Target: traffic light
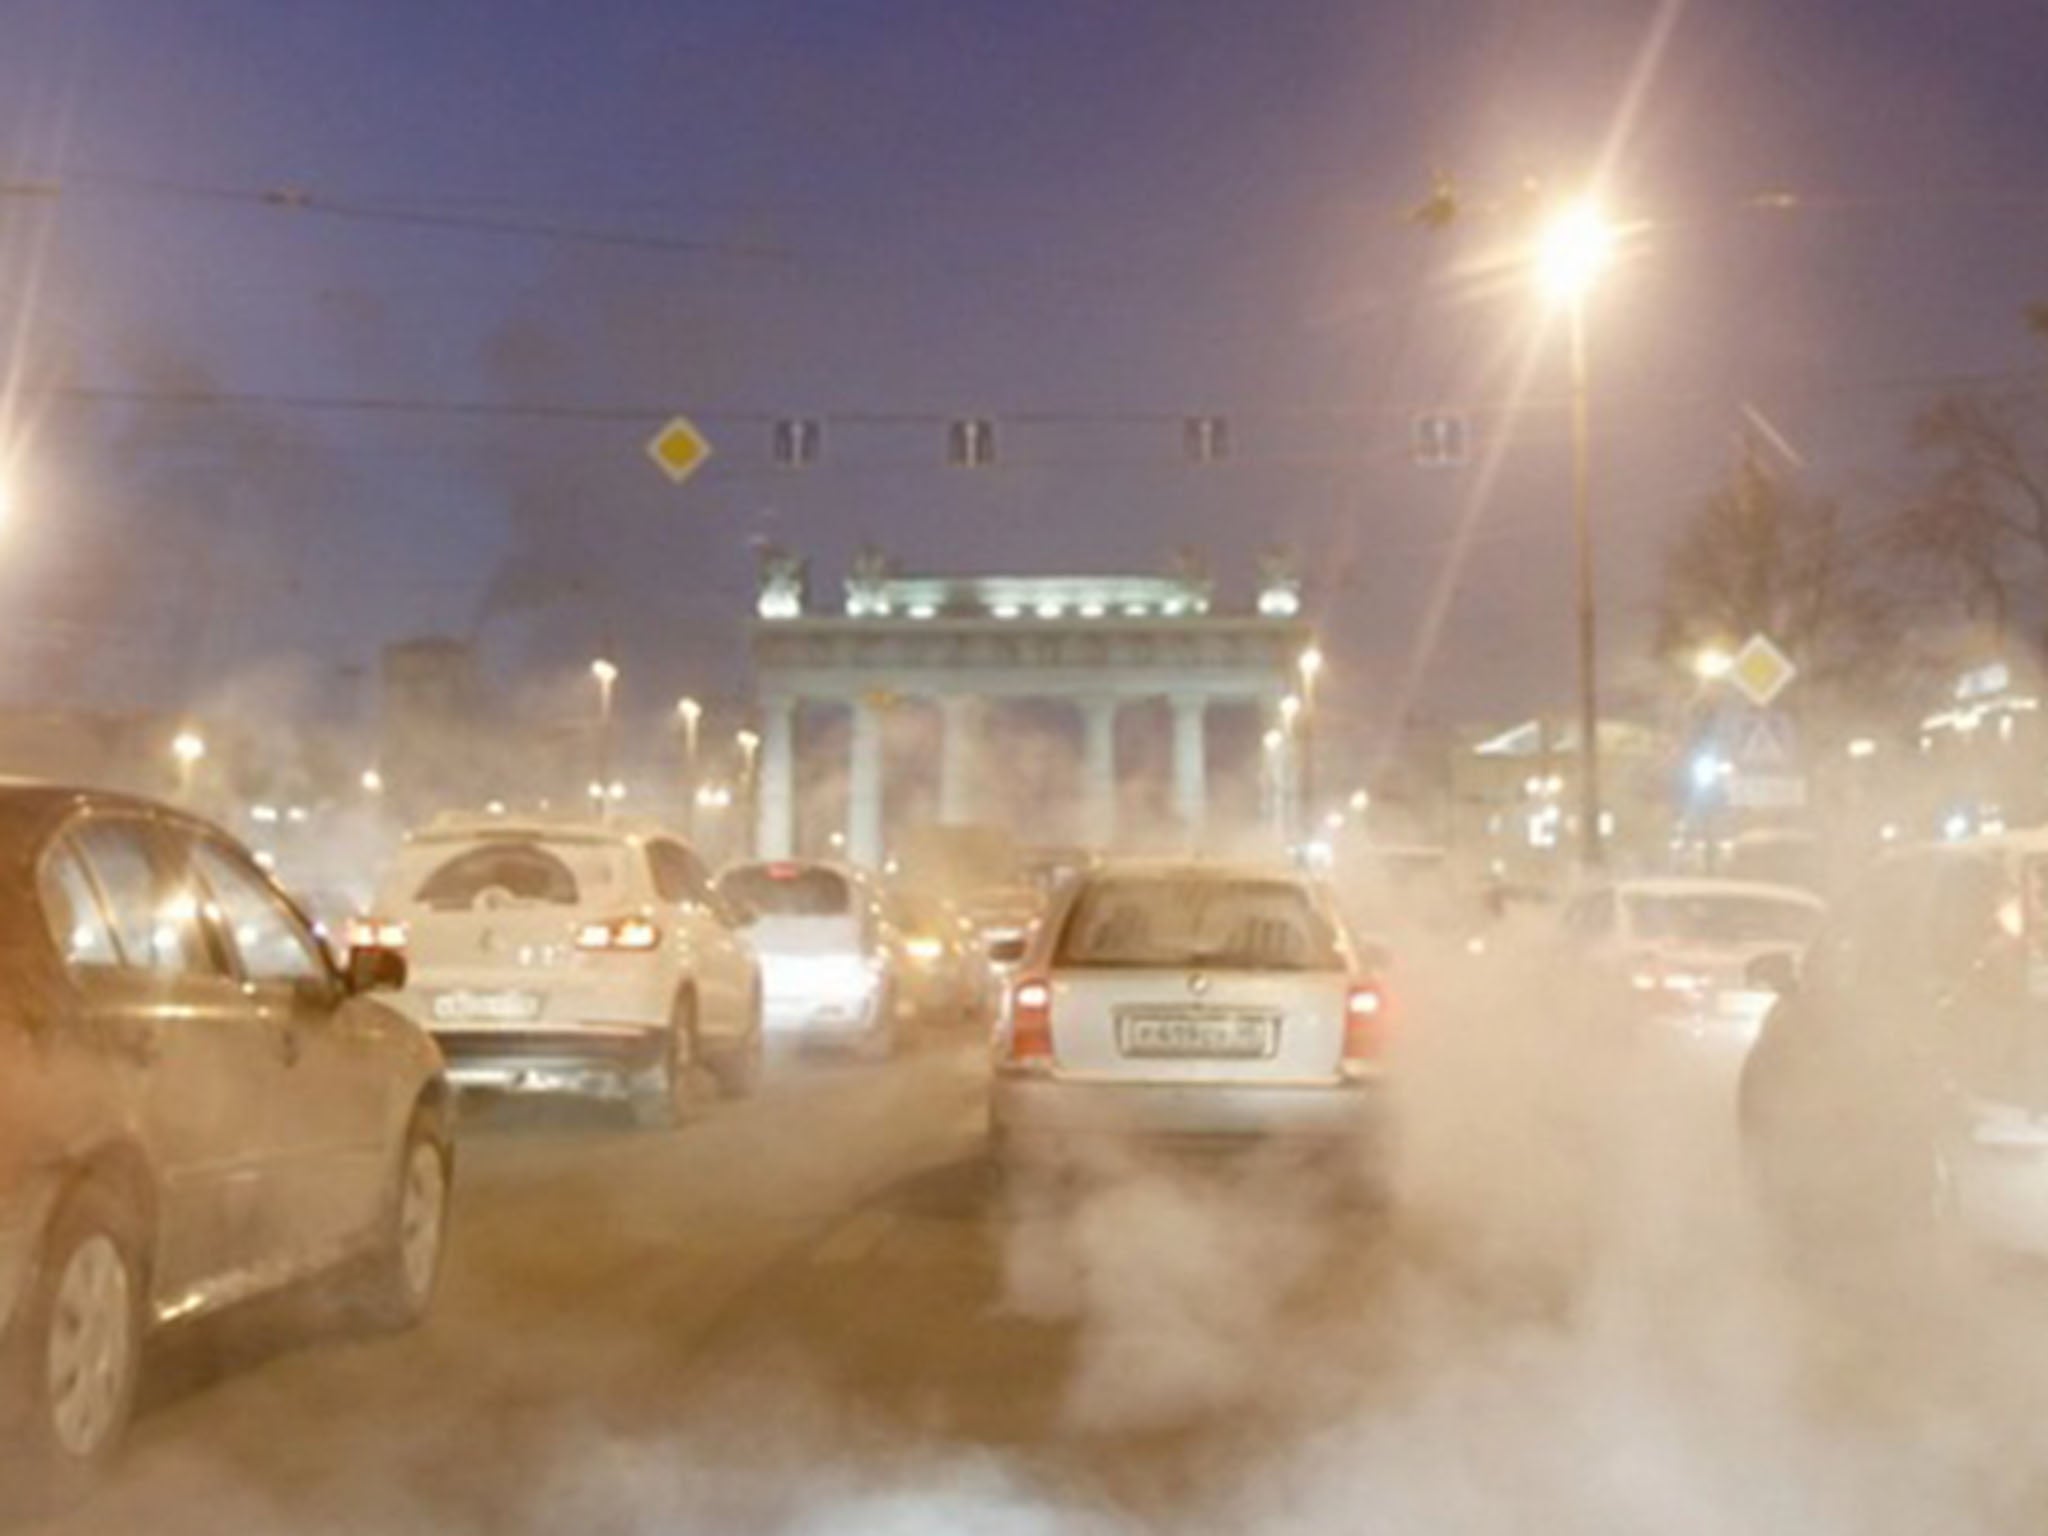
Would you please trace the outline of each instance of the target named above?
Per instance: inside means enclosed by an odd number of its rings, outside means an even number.
[[[1183,425],[1184,450],[1188,459],[1199,464],[1209,464],[1219,462],[1227,458],[1230,451],[1229,423],[1222,416],[1199,416],[1185,419]]]
[[[780,418],[773,423],[771,449],[773,462],[778,466],[789,468],[805,468],[816,462],[822,445],[822,423],[815,418]]]
[[[1413,422],[1412,447],[1414,461],[1419,467],[1431,469],[1460,468],[1467,462],[1469,452],[1468,423],[1462,415],[1446,413],[1418,415]]]
[[[961,418],[948,423],[947,460],[951,466],[961,468],[982,468],[994,464],[996,455],[995,423],[986,418]]]

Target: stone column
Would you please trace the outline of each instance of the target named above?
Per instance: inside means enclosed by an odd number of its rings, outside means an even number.
[[[766,859],[788,859],[795,849],[795,790],[794,723],[797,700],[785,697],[770,697],[761,702],[762,736],[757,784],[757,856]]]
[[[865,698],[857,698],[852,706],[847,845],[847,857],[858,866],[879,867],[883,858],[883,769],[882,714],[877,706]]]
[[[982,701],[973,695],[947,695],[940,698],[941,729],[938,820],[944,826],[961,826],[974,822],[978,809],[974,778],[978,751]]]
[[[1106,848],[1113,842],[1116,830],[1116,807],[1117,791],[1115,745],[1117,702],[1113,697],[1096,697],[1083,700],[1084,744],[1082,771],[1082,790],[1084,810],[1084,838],[1091,847]]]
[[[1173,722],[1173,767],[1174,805],[1183,836],[1191,846],[1200,843],[1206,831],[1206,700],[1198,695],[1176,695],[1170,700]]]

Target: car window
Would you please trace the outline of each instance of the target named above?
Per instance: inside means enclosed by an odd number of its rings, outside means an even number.
[[[695,899],[691,887],[689,866],[680,848],[672,843],[658,841],[648,846],[648,862],[657,894],[664,902],[681,903]]]
[[[1632,930],[1636,938],[1649,942],[1713,945],[1741,945],[1765,943],[1809,943],[1823,922],[1820,908],[1807,903],[1770,896],[1713,892],[1667,894],[1637,893],[1626,898]]]
[[[1212,969],[1292,970],[1333,969],[1342,965],[1335,930],[1304,888],[1290,881],[1212,877],[1145,876],[1093,879],[1083,889],[1061,931],[1055,964],[1088,967],[1200,967]]]
[[[125,967],[169,974],[220,975],[225,973],[206,939],[200,921],[197,894],[160,877],[151,853],[151,829],[136,820],[95,819],[79,827],[73,835],[75,851],[92,873],[102,896]]]
[[[1958,856],[1944,860],[1932,886],[1927,929],[1927,946],[1935,984],[1945,994],[1961,988],[2001,934],[1999,908],[2008,891],[2003,872],[1995,862],[1981,858]]]
[[[1928,939],[1928,895],[1937,874],[1924,857],[1902,857],[1882,865],[1863,880],[1851,924],[1850,948],[1854,974],[1859,985],[1885,987],[1916,996],[1929,991],[1931,954]]]
[[[723,911],[724,904],[717,895],[715,882],[701,860],[692,851],[677,843],[662,841],[650,845],[650,863],[658,892],[665,901],[702,905]]]
[[[75,849],[66,838],[53,846],[43,860],[39,878],[41,902],[51,935],[66,964],[76,968],[106,968],[120,965],[121,955],[97,893]]]
[[[622,900],[623,845],[548,840],[517,835],[466,844],[452,854],[430,844],[415,846],[406,862],[410,901],[435,911],[448,912],[542,906],[569,906]]]
[[[721,891],[750,911],[765,916],[792,917],[844,917],[855,910],[855,893],[850,881],[833,869],[789,863],[773,863],[730,869],[718,879]]]
[[[323,979],[329,974],[311,935],[256,871],[236,856],[211,842],[198,842],[191,851],[194,862],[217,906],[221,926],[229,937],[247,980],[263,982],[288,982]]]

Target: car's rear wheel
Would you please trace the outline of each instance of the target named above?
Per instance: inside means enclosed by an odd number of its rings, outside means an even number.
[[[893,978],[888,978],[880,985],[873,1008],[873,1023],[864,1045],[865,1053],[875,1059],[889,1059],[897,1055],[904,1046],[904,1029],[901,1014],[901,994]]]
[[[680,1126],[687,1114],[691,1077],[696,1058],[696,1008],[693,994],[682,993],[673,1005],[666,1040],[666,1056],[631,1102],[635,1122],[646,1130],[666,1130]]]
[[[745,1099],[757,1091],[763,1070],[765,1046],[761,999],[756,992],[749,1004],[747,1027],[744,1039],[729,1052],[711,1060],[708,1065],[722,1095],[730,1099]]]
[[[129,1212],[111,1189],[89,1184],[68,1197],[56,1214],[4,1361],[5,1398],[19,1413],[20,1460],[25,1476],[20,1490],[32,1507],[66,1501],[81,1493],[118,1450],[132,1412],[140,1368],[145,1301],[140,1239]]]
[[[413,1116],[398,1164],[395,1187],[390,1198],[385,1239],[373,1259],[363,1307],[370,1325],[382,1331],[405,1331],[425,1320],[438,1286],[445,1248],[452,1166],[452,1153],[433,1116],[423,1108]]]

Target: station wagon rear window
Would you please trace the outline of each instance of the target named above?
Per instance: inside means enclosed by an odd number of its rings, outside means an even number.
[[[852,908],[852,892],[846,879],[832,869],[772,864],[730,870],[717,882],[722,893],[750,910],[765,916],[816,917],[845,916]]]
[[[1302,886],[1282,880],[1158,877],[1114,877],[1090,882],[1077,900],[1062,931],[1054,962],[1057,966],[1301,971],[1337,969],[1342,963],[1335,930]]]

